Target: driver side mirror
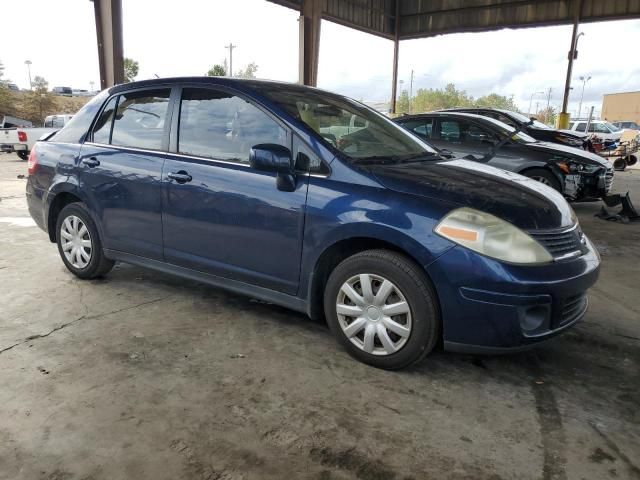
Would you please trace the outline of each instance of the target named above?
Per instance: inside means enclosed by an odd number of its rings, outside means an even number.
[[[274,144],[259,144],[252,147],[249,154],[249,162],[251,167],[260,171],[281,173],[284,174],[291,174],[293,170],[292,165],[292,155],[290,150],[282,145]]]
[[[294,170],[292,164],[292,154],[290,150],[282,145],[274,144],[259,144],[254,146],[250,149],[249,158],[250,167],[259,171],[270,172],[274,172],[277,174],[276,183],[278,190],[289,192],[295,191],[296,187],[296,180],[293,174]]]

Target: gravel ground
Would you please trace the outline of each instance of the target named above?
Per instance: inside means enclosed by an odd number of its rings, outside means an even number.
[[[640,224],[627,225],[595,219],[600,203],[574,205],[583,227],[603,255],[602,275],[591,295],[591,306],[585,319],[565,335],[530,352],[498,357],[477,357],[436,352],[412,369],[394,373],[377,370],[356,362],[337,346],[324,324],[271,305],[184,280],[121,264],[105,280],[79,281],[65,270],[54,245],[29,219],[24,196],[26,164],[12,155],[0,154],[0,479],[96,480],[101,479],[399,479],[601,479],[640,478],[640,301]],[[640,169],[616,173],[615,190],[631,190],[640,208]]]

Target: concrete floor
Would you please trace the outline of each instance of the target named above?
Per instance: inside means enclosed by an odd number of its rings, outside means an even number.
[[[286,310],[191,282],[120,264],[104,281],[79,281],[65,270],[54,245],[28,218],[24,196],[26,164],[13,156],[1,154],[0,169],[0,478],[65,480],[132,479],[417,479],[581,479],[640,478],[640,224],[622,225],[593,218],[600,204],[575,204],[584,229],[602,252],[602,276],[591,295],[591,307],[585,319],[567,334],[528,353],[499,357],[474,357],[436,352],[414,369],[394,373],[377,370],[354,361],[338,347],[324,325]],[[616,174],[616,190],[634,189],[636,205],[640,206],[640,169]]]

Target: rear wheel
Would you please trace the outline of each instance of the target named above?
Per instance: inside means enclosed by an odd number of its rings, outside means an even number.
[[[349,257],[337,266],[331,274],[325,288],[324,305],[327,322],[334,335],[353,357],[372,366],[387,369],[399,369],[419,361],[431,351],[437,342],[440,328],[440,319],[435,295],[425,275],[418,266],[402,255],[386,250],[370,250]]]
[[[114,264],[112,260],[105,258],[97,228],[83,203],[70,203],[63,208],[58,217],[56,227],[56,237],[59,253],[66,267],[75,275],[83,279],[90,279],[102,276],[111,270]]]
[[[29,152],[23,151],[18,151],[17,154],[20,159],[25,161],[28,160],[29,154]]]
[[[540,168],[538,169],[531,169],[524,172],[523,175],[540,182],[562,193],[561,184],[553,173],[544,169]]]

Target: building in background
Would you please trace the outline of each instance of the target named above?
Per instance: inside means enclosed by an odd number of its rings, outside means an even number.
[[[640,91],[635,92],[613,93],[604,95],[602,107],[601,118],[611,122],[618,121],[633,121],[640,124]]]

